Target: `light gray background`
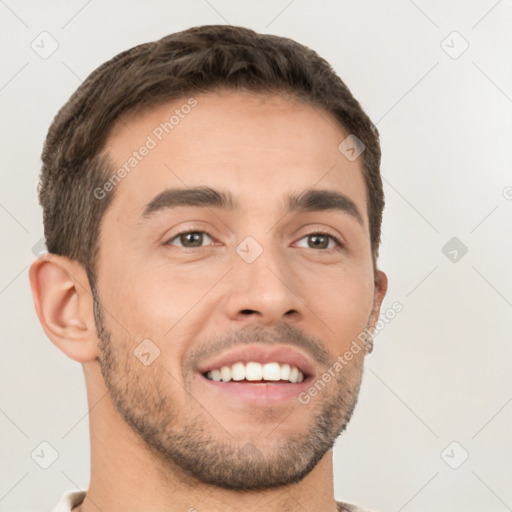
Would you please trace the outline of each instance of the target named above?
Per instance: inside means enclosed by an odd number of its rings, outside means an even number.
[[[130,1],[28,1],[0,0],[0,49],[2,60],[0,94],[2,120],[0,217],[3,243],[0,286],[2,340],[0,422],[2,441],[0,453],[0,508],[4,511],[50,511],[66,489],[87,489],[90,469],[87,406],[82,366],[66,358],[44,335],[33,308],[27,269],[35,257],[31,249],[42,237],[42,214],[36,194],[42,144],[53,116],[79,84],[98,65],[124,49],[194,25],[220,23],[244,25],[259,31],[288,36],[313,48],[330,61],[381,131],[386,199],[380,267],[388,273],[390,284],[384,310],[397,300],[404,308],[376,338],[374,351],[368,362],[359,404],[347,432],[339,438],[335,450],[335,496],[380,511],[512,511],[512,404],[511,375],[512,251],[512,66],[512,1],[506,0],[437,2],[423,0],[308,2],[303,1],[243,2],[216,0],[155,2]],[[47,469],[40,468],[30,456],[43,440],[53,445],[60,457]],[[58,49],[45,60],[30,47],[45,30],[58,42]],[[469,249],[462,258],[460,252],[445,255],[441,249],[454,236]],[[465,39],[470,46],[459,57]]]

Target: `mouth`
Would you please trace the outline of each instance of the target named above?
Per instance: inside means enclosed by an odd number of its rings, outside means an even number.
[[[252,346],[241,347],[202,366],[198,372],[203,383],[216,393],[228,394],[230,398],[254,405],[268,406],[281,404],[294,399],[309,386],[313,378],[314,373],[312,364],[306,356],[292,348],[287,346],[273,347]]]
[[[219,368],[215,368],[202,374],[206,379],[218,382],[232,382],[252,383],[256,382],[275,383],[299,383],[304,381],[305,377],[304,373],[295,366],[287,363],[280,364],[279,362],[275,361],[263,364],[254,361],[250,361],[246,363],[239,361],[229,366],[224,365]]]

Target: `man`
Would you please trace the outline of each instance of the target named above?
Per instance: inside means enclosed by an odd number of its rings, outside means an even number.
[[[82,363],[87,385],[91,442],[91,477],[88,492],[70,491],[63,496],[55,511],[310,511],[363,510],[334,500],[332,447],[351,417],[357,398],[366,354],[372,350],[370,334],[377,320],[388,282],[377,266],[383,200],[378,132],[331,66],[311,50],[291,40],[232,26],[201,26],[177,33],[119,54],[93,72],[56,116],[45,143],[40,189],[48,254],[33,263],[29,275],[37,314],[47,335],[67,356]]]

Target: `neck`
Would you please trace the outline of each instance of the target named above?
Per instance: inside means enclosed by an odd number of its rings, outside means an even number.
[[[91,444],[91,472],[90,485],[83,503],[72,512],[122,511],[141,512],[150,509],[154,512],[188,511],[193,512],[229,512],[243,510],[247,512],[264,510],[270,512],[317,510],[336,512],[336,503],[334,499],[332,467],[332,450],[328,451],[311,472],[300,482],[286,486],[257,491],[234,491],[202,483],[154,451],[122,420],[111,401],[97,365],[88,363],[84,367],[87,383]],[[93,387],[90,382],[102,383]]]

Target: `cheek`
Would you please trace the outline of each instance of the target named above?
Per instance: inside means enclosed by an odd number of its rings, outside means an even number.
[[[364,332],[373,308],[373,273],[366,269],[353,267],[329,272],[317,273],[309,276],[307,280],[303,280],[302,296],[307,306],[322,320],[328,337],[333,339],[338,351],[341,350],[360,334]]]
[[[135,338],[149,338],[164,341],[173,336],[195,317],[205,298],[225,272],[206,265],[190,265],[186,271],[170,265],[164,265],[147,271],[124,268],[103,281],[105,306],[112,315],[114,320],[120,323]],[[122,278],[123,275],[131,278]]]

